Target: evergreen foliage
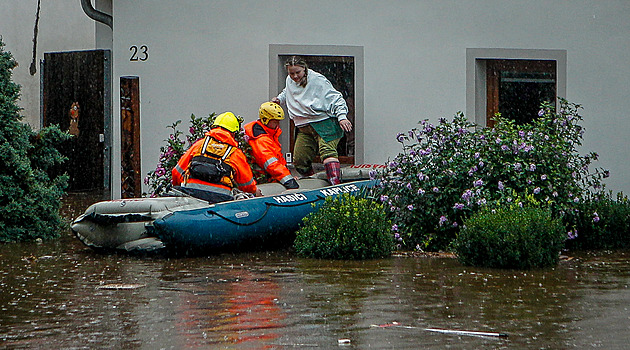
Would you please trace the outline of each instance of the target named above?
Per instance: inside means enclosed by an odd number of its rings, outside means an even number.
[[[626,249],[630,248],[630,202],[626,196],[620,193],[615,196],[610,192],[599,195],[582,202],[578,205],[578,209],[573,216],[569,217],[568,226],[573,228],[571,235],[571,239],[566,242],[566,246],[570,249]]]
[[[60,201],[68,182],[67,174],[50,178],[47,172],[51,167],[64,161],[65,157],[59,153],[56,147],[69,138],[69,134],[61,131],[57,126],[44,128],[36,134],[29,125],[21,122],[20,109],[17,104],[21,88],[11,80],[12,70],[18,65],[9,52],[4,51],[4,43],[0,40],[0,242],[28,241],[39,238],[46,239],[57,237],[64,224],[59,212]]]
[[[523,269],[538,268],[554,266],[558,263],[560,251],[566,238],[564,227],[561,220],[552,218],[551,212],[548,208],[522,207],[515,205],[494,210],[482,209],[464,221],[464,225],[453,243],[453,247],[459,259],[463,264],[476,266]]]
[[[294,245],[299,256],[312,258],[329,259],[371,259],[390,256],[393,248],[393,237],[391,233],[391,221],[387,219],[387,212],[382,205],[371,199],[365,198],[364,194],[358,195],[345,193],[333,198],[328,196],[321,208],[303,218],[304,226],[298,230]]]

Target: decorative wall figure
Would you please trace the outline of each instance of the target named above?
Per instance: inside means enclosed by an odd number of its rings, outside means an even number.
[[[73,102],[69,111],[70,123],[68,132],[72,135],[74,136],[78,136],[79,134],[79,128],[78,126],[80,109],[79,104],[78,102]]]

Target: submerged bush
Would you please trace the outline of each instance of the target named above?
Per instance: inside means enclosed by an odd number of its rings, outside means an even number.
[[[68,181],[68,175],[63,175],[51,178],[47,172],[54,166],[63,162],[65,158],[58,150],[59,145],[71,136],[67,133],[62,131],[56,126],[43,128],[36,134],[29,125],[21,122],[20,109],[17,104],[20,87],[11,80],[11,71],[17,65],[10,53],[3,51],[4,43],[0,40],[0,242],[28,241],[39,238],[46,239],[58,237],[64,223],[59,212],[62,197]]]
[[[579,204],[574,214],[568,217],[567,224],[571,229],[571,240],[567,241],[566,248],[575,249],[623,249],[630,248],[630,202],[627,197],[620,193],[615,196],[610,193],[606,193],[589,199]]]
[[[474,214],[470,218],[466,219],[462,228],[453,243],[453,249],[462,263],[468,265],[488,267],[525,269],[555,266],[559,259],[559,253],[563,246],[566,237],[564,225],[559,219],[553,219],[549,209],[527,207],[511,206],[495,210],[482,210]]]
[[[389,162],[386,170],[381,177],[382,190],[381,201],[390,211],[406,247],[433,251],[446,249],[467,217],[484,207],[499,207],[514,202],[517,195],[530,194],[550,208],[554,217],[563,217],[574,212],[575,206],[593,193],[603,190],[601,180],[609,174],[601,169],[591,170],[589,165],[598,158],[596,152],[581,156],[577,150],[582,141],[583,130],[579,123],[583,118],[578,114],[581,106],[561,100],[558,110],[552,104],[543,104],[537,119],[528,124],[517,125],[512,121],[497,116],[494,128],[482,128],[471,123],[460,113],[450,122],[442,118],[437,126],[422,120],[419,127],[398,135],[398,140],[403,146],[402,152]]]
[[[391,233],[391,221],[388,220],[386,211],[382,205],[371,199],[344,193],[335,198],[327,197],[324,204],[316,211],[303,219],[304,225],[298,231],[294,246],[299,256],[312,258],[329,259],[369,259],[386,257],[391,254],[393,247],[393,237]]]

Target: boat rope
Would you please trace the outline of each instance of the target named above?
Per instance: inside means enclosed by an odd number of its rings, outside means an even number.
[[[266,208],[264,213],[260,217],[254,221],[249,223],[244,223],[238,222],[219,213],[213,210],[210,210],[206,213],[213,214],[233,224],[240,226],[250,226],[255,224],[262,220],[266,215],[271,207],[295,207],[307,204],[311,204],[325,199],[326,198],[318,194],[315,199],[308,201],[299,203],[295,203],[283,204],[277,203],[265,202]]]

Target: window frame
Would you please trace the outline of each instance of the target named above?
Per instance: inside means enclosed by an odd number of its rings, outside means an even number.
[[[560,98],[566,98],[567,58],[567,50],[527,49],[501,49],[479,48],[468,48],[466,51],[466,114],[469,120],[473,121],[480,126],[484,126],[489,125],[487,117],[487,62],[493,60],[525,60],[556,61],[556,96]]]

